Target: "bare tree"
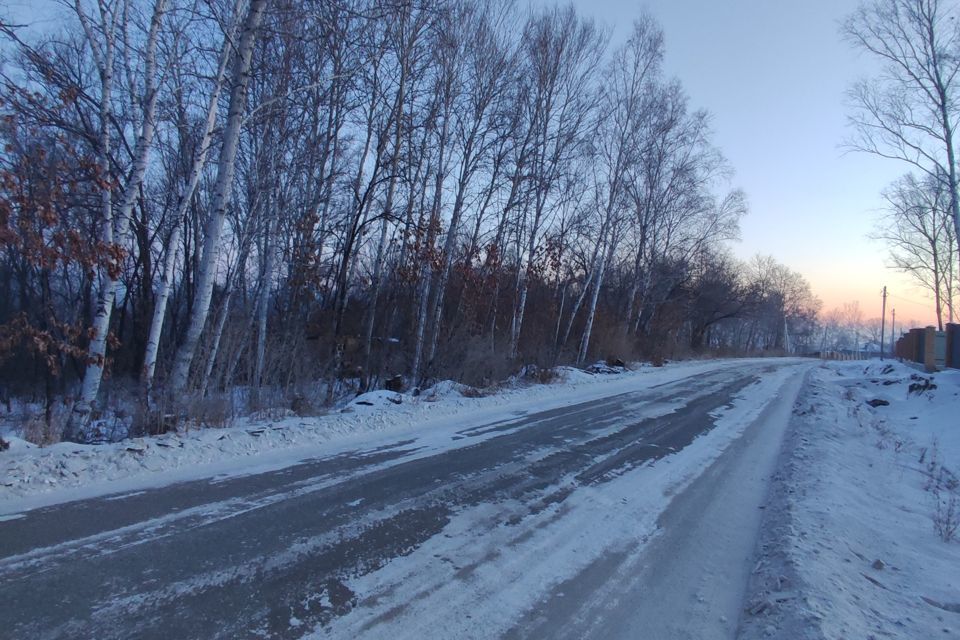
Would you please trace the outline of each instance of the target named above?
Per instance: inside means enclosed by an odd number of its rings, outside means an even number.
[[[182,186],[173,215],[172,227],[166,239],[166,254],[145,349],[141,382],[148,398],[153,384],[161,334],[167,312],[167,307],[174,281],[180,238],[187,213],[201,180],[206,164],[209,150],[212,146],[219,107],[219,100],[225,81],[227,68],[232,56],[232,50],[237,20],[235,16],[230,22],[223,44],[218,65],[210,89],[203,129],[186,178],[186,184]],[[175,90],[175,95],[182,96],[183,92],[180,70],[175,68],[174,77],[180,88]]]
[[[886,213],[873,236],[888,243],[891,265],[898,270],[910,274],[916,282],[933,296],[938,326],[942,331],[945,311],[949,321],[953,322],[953,306],[957,269],[956,238],[949,209],[949,196],[943,182],[927,178],[921,179],[909,173],[885,190]]]
[[[119,200],[114,211],[113,188],[110,184],[112,146],[114,79],[118,42],[127,25],[123,21],[127,8],[126,2],[99,0],[95,22],[78,0],[74,4],[74,9],[83,29],[100,77],[99,164],[104,185],[102,189],[102,242],[105,247],[118,248],[126,235],[132,210],[140,193],[141,184],[146,173],[156,125],[155,114],[158,97],[156,50],[163,19],[167,9],[165,0],[156,0],[143,53],[143,93],[140,102],[141,120],[128,174],[124,176]],[[101,276],[101,289],[88,348],[88,361],[81,389],[64,436],[69,439],[77,439],[88,420],[99,390],[106,361],[107,342],[120,272],[116,251]]]
[[[454,132],[459,154],[453,205],[441,256],[442,264],[438,277],[432,315],[432,331],[427,356],[428,363],[434,359],[440,335],[443,307],[456,248],[455,244],[472,182],[496,147],[496,123],[501,114],[509,84],[503,80],[511,71],[513,62],[510,49],[499,28],[504,20],[510,18],[509,6],[487,2],[478,6],[464,5],[460,11],[450,16],[452,23],[460,29],[456,44],[461,50],[450,55],[461,59],[456,62],[467,69],[460,72],[464,77],[466,87],[462,93],[463,104],[458,110]]]
[[[883,65],[884,72],[880,77],[859,82],[848,92],[853,112],[850,118],[855,135],[848,143],[850,148],[906,162],[934,180],[944,182],[956,237],[960,237],[960,208],[955,141],[957,122],[957,84],[960,71],[960,21],[955,3],[938,0],[875,0],[863,5],[844,22],[843,33],[854,46],[870,54]]]
[[[596,100],[596,92],[592,91],[592,80],[606,45],[606,37],[594,23],[578,16],[572,6],[561,9],[554,8],[532,16],[524,29],[522,73],[526,82],[530,83],[524,107],[532,142],[529,163],[529,198],[519,210],[521,218],[517,227],[517,271],[516,292],[510,327],[510,357],[515,358],[518,354],[519,340],[527,305],[530,281],[548,212],[548,204],[571,160],[584,149],[586,131]]]
[[[656,108],[655,96],[663,54],[663,35],[658,25],[647,15],[634,23],[632,34],[627,43],[612,56],[601,90],[600,115],[596,137],[598,147],[595,186],[599,209],[600,226],[591,277],[592,292],[576,363],[582,363],[587,355],[600,290],[604,281],[604,276],[619,247],[629,205],[625,194],[628,177],[642,159],[643,147],[650,142],[642,138],[644,131],[642,124],[650,109]]]
[[[216,260],[220,249],[220,236],[232,194],[237,152],[246,104],[246,94],[253,51],[267,0],[252,0],[245,18],[236,52],[232,71],[230,99],[217,173],[217,177],[211,211],[205,230],[203,254],[197,289],[197,300],[193,308],[185,338],[177,352],[169,384],[171,393],[181,393],[186,387],[193,357],[208,314],[214,284]]]

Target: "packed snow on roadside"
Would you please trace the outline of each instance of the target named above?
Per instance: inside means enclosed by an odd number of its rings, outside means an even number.
[[[829,363],[815,370],[805,393],[794,409],[794,422],[784,446],[783,468],[774,478],[746,608],[740,625],[742,638],[934,638],[960,636],[960,528],[948,542],[944,529],[956,526],[960,513],[960,491],[955,473],[960,472],[960,370],[927,375],[900,363]]]
[[[304,459],[339,453],[352,447],[377,445],[378,440],[459,425],[465,418],[473,422],[512,419],[520,413],[566,406],[616,393],[631,391],[734,365],[741,361],[687,361],[660,368],[641,366],[617,375],[593,375],[577,369],[561,367],[555,384],[545,385],[516,382],[487,397],[466,397],[478,395],[469,388],[446,380],[416,396],[381,390],[359,395],[337,411],[318,417],[287,417],[271,421],[244,419],[231,428],[199,430],[99,445],[62,443],[42,448],[9,436],[10,448],[0,453],[0,512],[39,506],[115,492],[140,489],[215,475],[236,475],[284,467]]]

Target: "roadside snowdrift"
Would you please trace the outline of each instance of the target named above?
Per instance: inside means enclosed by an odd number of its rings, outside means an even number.
[[[794,411],[795,422],[785,444],[783,470],[775,477],[751,588],[752,595],[741,623],[741,638],[935,638],[960,633],[960,541],[945,542],[939,531],[951,503],[958,505],[954,472],[960,471],[960,371],[924,375],[900,363],[833,363],[817,369]]]

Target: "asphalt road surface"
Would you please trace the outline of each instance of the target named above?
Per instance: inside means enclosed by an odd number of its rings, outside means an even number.
[[[729,637],[733,635],[765,491],[806,365],[753,362],[726,366],[679,381],[492,424],[471,424],[467,416],[445,451],[426,451],[415,439],[308,461],[272,473],[199,481],[36,509],[0,525],[0,638],[164,638],[437,637]],[[521,596],[517,611],[503,611],[503,625],[490,626],[496,611],[466,586],[503,564],[511,551],[563,522],[568,504],[603,492],[608,483],[632,482],[633,474],[666,456],[679,459],[691,442],[714,429],[719,411],[729,411],[735,397],[750,393],[759,378],[784,372],[784,383],[717,460],[701,470],[658,518],[659,533],[651,542],[615,545],[560,584],[520,585],[526,590],[540,588],[533,606]],[[541,548],[523,562],[550,565],[550,551]],[[426,605],[433,596],[463,592],[461,600],[444,596],[449,606]]]

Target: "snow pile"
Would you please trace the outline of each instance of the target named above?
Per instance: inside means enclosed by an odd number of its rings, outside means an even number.
[[[593,380],[595,376],[579,368],[562,366],[554,368],[554,371],[558,377],[559,380],[566,382],[580,382]]]
[[[625,372],[626,368],[622,363],[618,364],[610,364],[604,361],[599,361],[585,368],[586,373],[597,374],[617,374]]]
[[[794,409],[794,422],[784,450],[786,464],[774,480],[749,600],[741,626],[742,638],[932,638],[960,632],[960,532],[951,542],[944,539],[943,527],[960,517],[960,491],[954,473],[960,471],[960,371],[925,376],[902,364],[853,362],[828,364],[814,371],[806,392]]]
[[[220,474],[240,474],[287,466],[308,458],[335,454],[354,446],[368,446],[376,440],[462,424],[465,415],[473,421],[514,419],[518,412],[545,410],[639,389],[708,371],[740,365],[743,361],[696,361],[676,364],[664,369],[646,368],[616,376],[598,376],[572,370],[560,371],[561,382],[552,385],[524,384],[484,397],[476,397],[468,387],[447,381],[417,396],[377,390],[357,397],[341,411],[318,417],[276,417],[272,420],[240,420],[235,427],[195,431],[100,445],[59,444],[41,448],[13,438],[11,449],[0,453],[0,510],[24,508],[24,497],[37,496],[27,507],[133,489],[139,489]],[[40,495],[55,492],[46,498]]]
[[[467,385],[448,380],[439,382],[426,390],[419,395],[425,400],[432,402],[447,399],[455,399],[463,397],[474,398],[480,397],[488,393],[484,391]]]
[[[383,390],[376,390],[359,395],[348,403],[343,412],[360,411],[381,408],[388,408],[392,405],[399,405],[403,404],[404,398],[403,394],[391,391]]]

